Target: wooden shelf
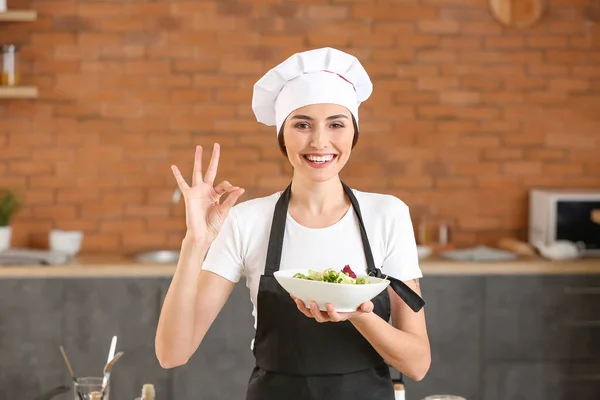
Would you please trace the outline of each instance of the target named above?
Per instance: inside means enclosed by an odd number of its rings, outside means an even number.
[[[29,21],[33,21],[37,19],[37,12],[29,10],[8,10],[4,12],[0,12],[0,21],[23,22]]]
[[[28,99],[37,98],[38,94],[38,89],[35,87],[24,86],[10,87],[4,86],[0,86],[0,99]]]

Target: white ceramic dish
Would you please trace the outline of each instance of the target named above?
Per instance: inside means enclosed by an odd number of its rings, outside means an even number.
[[[380,293],[387,288],[390,282],[389,280],[373,277],[369,277],[370,284],[341,284],[293,278],[293,275],[299,272],[305,274],[309,273],[307,269],[296,269],[292,270],[280,270],[273,273],[276,279],[287,292],[303,301],[308,307],[311,301],[315,301],[321,311],[326,311],[326,304],[331,303],[337,312],[354,312],[363,303],[374,298]]]
[[[417,247],[418,257],[420,260],[428,258],[432,253],[432,249],[431,247],[418,245]]]

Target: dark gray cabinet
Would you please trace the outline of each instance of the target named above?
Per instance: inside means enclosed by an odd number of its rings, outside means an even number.
[[[169,399],[211,400],[244,399],[249,377],[254,364],[254,359],[250,347],[254,334],[252,308],[248,290],[244,281],[240,281],[234,289],[229,300],[207,333],[199,348],[186,365],[173,369],[173,394]]]
[[[591,400],[600,398],[600,361],[590,363],[572,362],[538,361],[498,361],[487,364],[485,372],[485,391],[484,396],[485,400],[530,400],[534,399],[547,400]]]
[[[0,280],[0,399],[33,399],[35,395],[62,382],[65,368],[60,355],[59,346],[62,329],[63,305],[63,281],[59,280],[46,281],[36,280]]]
[[[483,367],[481,347],[482,337],[482,322],[484,307],[484,277],[456,276],[430,276],[422,280],[421,287],[426,302],[425,311],[432,356],[431,368],[424,380],[415,383],[405,378],[406,394],[407,399],[418,400],[433,394],[451,394],[460,395],[468,399],[481,399],[480,373]]]
[[[432,352],[432,366],[424,380],[415,383],[406,377],[407,398],[418,400],[433,394],[449,394],[460,395],[468,399],[501,400],[597,400],[600,396],[600,275],[516,275],[506,276],[488,275],[479,277],[455,276],[429,276],[422,281],[422,288],[427,301],[426,312]]]
[[[485,324],[485,357],[491,361],[503,360],[535,361],[544,360],[600,360],[600,276],[555,276],[508,276],[488,277],[486,281]]]
[[[52,387],[69,381],[58,347],[63,344],[78,375],[99,375],[105,362],[111,337],[118,334],[118,349],[126,352],[113,370],[111,400],[132,400],[139,395],[142,383],[155,383],[158,399],[181,400],[243,400],[253,361],[250,344],[254,334],[252,311],[248,291],[243,280],[238,284],[198,350],[187,365],[169,370],[162,369],[155,358],[154,339],[160,308],[170,282],[170,278],[114,278],[0,279],[0,398],[27,400]],[[574,276],[494,276],[434,275],[422,279],[422,289],[427,301],[426,312],[428,329],[432,350],[432,366],[427,376],[420,383],[405,378],[407,400],[419,400],[428,395],[442,393],[462,395],[469,400],[597,400],[600,395],[600,275]],[[72,393],[57,399],[72,400]]]

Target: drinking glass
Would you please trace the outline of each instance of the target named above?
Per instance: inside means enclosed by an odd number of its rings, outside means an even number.
[[[96,392],[100,393],[102,389],[102,385],[103,377],[81,377],[83,378],[78,378],[74,385],[74,400],[91,400],[91,393]],[[106,388],[105,395],[103,400],[109,400],[110,381],[109,381]],[[79,397],[80,392],[83,398]]]

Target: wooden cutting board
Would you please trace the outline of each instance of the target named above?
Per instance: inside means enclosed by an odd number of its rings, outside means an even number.
[[[489,5],[492,13],[497,21],[506,26],[522,28],[530,26],[536,23],[541,17],[546,8],[546,0],[489,0]]]

